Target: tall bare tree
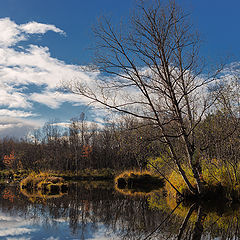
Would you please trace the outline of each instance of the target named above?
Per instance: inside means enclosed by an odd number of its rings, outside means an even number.
[[[74,93],[84,96],[113,110],[133,116],[140,119],[145,119],[160,132],[159,140],[166,144],[170,156],[190,191],[195,194],[201,194],[203,186],[199,156],[199,150],[196,145],[195,136],[195,130],[205,113],[211,106],[214,100],[207,97],[207,86],[215,80],[215,74],[204,78],[202,76],[204,64],[199,57],[199,38],[189,21],[189,16],[173,1],[166,1],[155,0],[146,2],[142,1],[128,24],[117,29],[112,25],[110,20],[105,18],[100,20],[94,31],[97,45],[96,58],[96,65],[100,71],[107,73],[104,78],[100,78],[95,81],[86,83],[81,80],[70,82],[67,87]],[[187,163],[193,172],[197,188],[191,183],[183,168],[183,163]]]

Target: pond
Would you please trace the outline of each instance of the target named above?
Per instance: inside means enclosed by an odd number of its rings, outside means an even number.
[[[233,206],[229,203],[226,205],[221,205],[218,198],[218,203],[208,204],[202,206],[192,203],[188,205],[182,203],[178,204],[161,190],[146,194],[127,191],[116,191],[112,182],[80,182],[76,183],[72,183],[67,193],[60,195],[47,196],[42,196],[21,192],[18,186],[13,184],[0,184],[0,239],[26,239],[46,239],[50,240],[61,239],[96,239],[100,240],[107,239],[195,239],[240,239],[240,213],[238,205]]]

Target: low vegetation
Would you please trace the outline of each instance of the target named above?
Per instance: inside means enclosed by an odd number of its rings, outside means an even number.
[[[221,198],[221,202],[239,202],[240,196],[240,168],[239,164],[235,167],[228,162],[215,159],[202,159],[201,178],[204,184],[203,187],[203,192],[199,195],[194,195],[190,192],[185,183],[180,173],[176,170],[167,168],[163,158],[159,158],[151,161],[158,169],[167,173],[167,178],[169,182],[166,182],[165,188],[168,194],[172,196],[172,198],[178,201],[182,199],[189,200],[199,201],[212,200]],[[191,184],[196,188],[196,183],[192,173],[191,169],[184,165],[184,169]],[[149,166],[150,169],[154,170],[150,164]],[[178,192],[171,186],[173,185],[178,191]]]
[[[63,178],[59,177],[55,177],[45,172],[43,173],[37,174],[34,172],[32,172],[27,178],[23,179],[20,183],[20,189],[23,190],[25,189],[30,192],[37,191],[42,193],[45,195],[51,195],[58,194],[62,192],[66,192],[67,188],[67,184],[64,182]]]
[[[134,189],[135,192],[145,192],[149,192],[155,189],[159,189],[159,188],[163,187],[164,184],[163,179],[158,176],[154,176],[151,172],[145,171],[141,172],[137,171],[125,171],[119,175],[115,178],[115,183],[118,189]]]

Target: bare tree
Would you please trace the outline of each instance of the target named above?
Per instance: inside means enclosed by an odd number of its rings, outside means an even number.
[[[133,116],[140,119],[145,119],[160,132],[159,139],[167,146],[169,155],[183,178],[190,191],[195,194],[201,194],[203,187],[198,149],[196,143],[195,130],[206,112],[215,100],[208,98],[207,92],[207,86],[213,82],[218,71],[213,75],[208,74],[205,78],[201,77],[205,65],[199,58],[199,38],[189,22],[189,18],[173,0],[165,2],[158,0],[147,2],[142,1],[126,28],[115,29],[107,18],[103,18],[96,27],[94,31],[97,43],[96,64],[100,71],[107,73],[105,78],[100,78],[95,81],[86,83],[81,80],[70,82],[67,87],[74,93],[81,95],[110,109]],[[183,163],[187,163],[193,172],[197,188],[191,183],[183,168]]]

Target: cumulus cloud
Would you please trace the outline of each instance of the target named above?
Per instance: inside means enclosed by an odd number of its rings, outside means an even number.
[[[44,122],[44,121],[40,119],[34,120],[30,118],[30,119],[25,116],[26,117],[20,117],[4,116],[0,116],[0,136],[20,137],[22,137],[26,135],[30,130],[38,128],[42,126]]]
[[[65,102],[69,102],[74,104],[75,102],[83,104],[88,102],[87,101],[87,100],[82,97],[79,96],[74,94],[68,93],[63,94],[57,91],[43,91],[45,92],[38,93],[34,93],[29,96],[29,99],[31,99],[31,101],[37,102],[45,105],[49,107],[50,108],[55,109],[59,108],[61,104]]]
[[[24,32],[31,34],[43,34],[47,32],[48,31],[53,31],[57,33],[65,34],[63,30],[60,29],[53,25],[48,24],[44,24],[33,21],[34,22],[28,22],[30,23],[20,25],[19,28],[21,30]]]
[[[53,25],[34,22],[30,22],[25,24],[19,25],[17,24],[9,18],[1,18],[0,21],[0,33],[1,31],[0,40],[0,47],[8,47],[13,46],[20,41],[27,40],[29,34],[43,34],[47,32],[48,31],[53,31],[57,33],[65,34],[63,30],[60,29]]]
[[[48,47],[42,47],[31,45],[24,51],[17,51],[13,49],[0,49],[0,72],[1,82],[10,84],[14,86],[18,86],[22,84],[34,84],[39,86],[44,85],[49,89],[55,88],[60,85],[60,81],[66,80],[70,80],[75,77],[80,78],[87,78],[85,79],[90,80],[89,76],[83,72],[79,66],[72,65],[68,65],[61,61],[51,57]]]
[[[25,35],[23,34],[20,33],[22,32],[18,29],[18,25],[14,22],[12,21],[8,18],[3,18],[1,19],[0,20],[0,33],[1,31],[0,38],[0,47],[6,47],[14,45],[18,42],[26,39]]]
[[[21,89],[20,91],[6,84],[0,83],[0,106],[5,106],[9,108],[31,108],[32,104],[27,100],[27,96],[25,94],[21,93]]]
[[[26,130],[30,127],[36,126],[36,122],[30,119],[39,115],[35,102],[49,108],[55,109],[60,108],[65,101],[73,104],[84,104],[87,102],[78,96],[67,93],[61,93],[57,90],[62,82],[70,80],[74,78],[84,79],[90,83],[92,78],[96,77],[97,73],[93,74],[87,74],[83,71],[81,66],[67,64],[63,61],[52,57],[50,53],[50,48],[31,44],[24,47],[18,44],[22,41],[30,40],[31,34],[44,34],[48,31],[52,31],[60,34],[65,35],[64,31],[54,25],[35,22],[30,22],[22,24],[18,24],[8,18],[0,18],[0,85],[0,118],[5,117],[4,123],[0,123],[0,133],[2,134],[14,127],[18,129],[18,134],[21,127]],[[7,118],[10,122],[5,121]]]
[[[0,84],[1,88],[0,101],[0,105],[2,105],[14,108],[18,107],[23,108],[32,108],[32,101],[47,105],[49,107],[54,109],[59,108],[64,101],[79,103],[81,100],[85,103],[83,99],[75,96],[73,94],[61,93],[62,94],[57,93],[57,88],[62,84],[60,83],[74,78],[83,79],[88,82],[91,82],[99,73],[91,73],[91,75],[84,72],[80,66],[66,64],[66,63],[50,56],[50,52],[48,48],[34,45],[30,45],[22,51],[16,50],[12,48],[0,48]],[[23,90],[32,87],[33,85],[42,87],[40,92],[33,94],[26,94]]]
[[[27,112],[19,110],[12,110],[4,109],[0,109],[0,116],[11,117],[25,118],[30,117],[37,116],[37,114],[33,114],[32,112]]]

